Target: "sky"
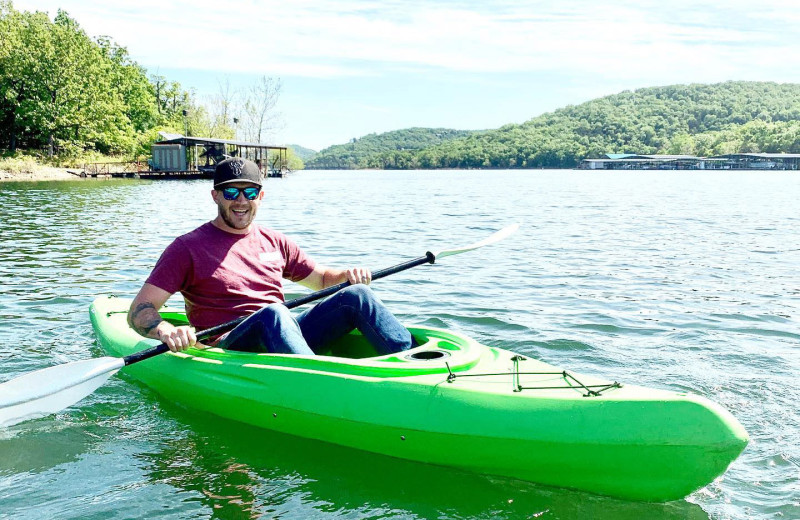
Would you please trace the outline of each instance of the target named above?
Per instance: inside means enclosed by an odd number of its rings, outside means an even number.
[[[109,36],[147,70],[195,90],[200,101],[209,101],[226,81],[233,87],[247,88],[262,76],[279,77],[283,86],[277,107],[282,123],[268,144],[294,144],[317,150],[369,134],[414,127],[476,130],[523,122],[547,112],[625,90],[675,84],[746,80],[800,83],[800,35],[800,5],[794,0],[718,0],[712,3],[700,0],[605,0],[514,1],[468,0],[329,0],[191,0],[117,0],[13,0],[17,10],[48,12],[52,18],[61,7],[91,36]]]

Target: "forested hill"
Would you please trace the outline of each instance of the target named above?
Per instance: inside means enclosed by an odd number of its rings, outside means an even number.
[[[300,158],[304,162],[310,159],[318,153],[315,150],[298,145],[294,144],[288,144],[287,147],[293,151],[296,156]]]
[[[705,156],[741,152],[800,153],[800,85],[757,82],[727,82],[712,85],[697,84],[647,88],[619,93],[541,115],[519,125],[508,125],[495,130],[471,133],[465,137],[414,150],[402,150],[402,145],[392,146],[391,135],[402,131],[368,137],[382,142],[384,147],[358,156],[358,161],[333,161],[349,144],[329,148],[319,153],[330,158],[329,167],[424,168],[507,168],[576,167],[586,157],[602,157],[605,153],[682,154]]]
[[[438,128],[410,128],[379,134],[370,134],[342,145],[335,145],[325,149],[306,162],[306,169],[347,169],[370,168],[413,168],[413,165],[394,162],[390,164],[381,163],[381,157],[394,157],[397,152],[403,157],[411,157],[413,153],[451,140],[461,138],[478,133],[474,131],[467,131]]]

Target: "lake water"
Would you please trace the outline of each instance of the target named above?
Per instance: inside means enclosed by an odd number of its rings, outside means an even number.
[[[748,430],[752,442],[722,478],[684,500],[665,504],[634,503],[410,462],[281,435],[182,409],[121,373],[82,402],[61,413],[0,430],[0,518],[270,518],[689,519],[800,518],[800,174],[789,172],[602,172],[518,171],[299,172],[285,179],[268,179],[258,222],[286,232],[319,261],[336,266],[365,265],[377,270],[434,251],[469,244],[512,222],[522,222],[522,230],[502,243],[379,280],[372,286],[403,322],[456,329],[486,344],[514,350],[575,371],[640,385],[697,392],[729,408]],[[104,355],[94,340],[87,310],[96,295],[133,296],[169,240],[214,217],[209,181],[88,180],[44,183],[0,183],[0,381],[51,365]]]

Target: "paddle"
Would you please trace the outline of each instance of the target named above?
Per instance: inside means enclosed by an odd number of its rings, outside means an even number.
[[[76,361],[43,369],[26,374],[0,384],[0,427],[9,426],[27,420],[55,413],[77,402],[92,393],[123,367],[169,351],[168,345],[161,344],[121,358],[105,357]],[[514,233],[520,224],[514,224],[496,232],[482,241],[460,248],[440,251],[436,253],[428,252],[424,256],[372,273],[372,279],[376,280],[427,263],[433,264],[437,259],[470,251],[495,243]],[[287,308],[294,308],[333,294],[350,284],[346,282],[285,302]],[[198,340],[207,339],[233,328],[247,317],[243,317],[199,332],[196,336]]]

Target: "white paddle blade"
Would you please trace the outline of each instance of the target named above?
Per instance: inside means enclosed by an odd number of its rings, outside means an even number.
[[[73,362],[55,366],[29,373],[0,384],[0,427],[6,427],[27,420],[45,416],[60,411],[79,401],[93,392],[125,365],[122,358],[104,357]]]
[[[466,252],[486,246],[495,243],[504,239],[516,232],[520,227],[519,223],[515,223],[500,230],[494,233],[485,239],[467,246],[457,249],[447,250],[436,253],[434,255],[436,259],[458,254]]]

